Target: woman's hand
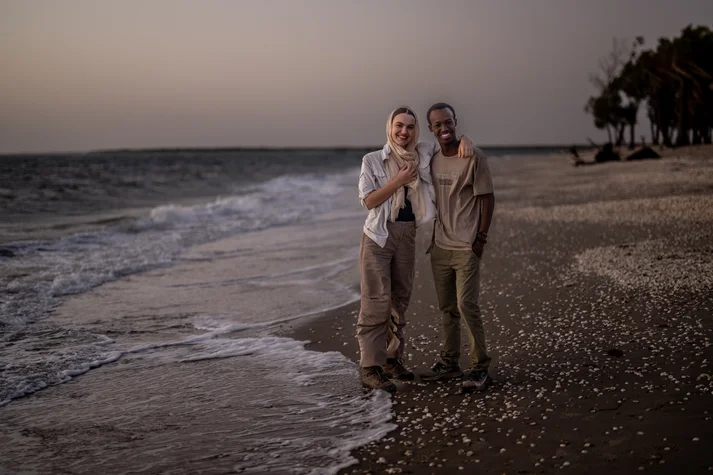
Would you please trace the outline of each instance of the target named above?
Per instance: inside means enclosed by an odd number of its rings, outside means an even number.
[[[396,177],[397,182],[399,186],[403,186],[414,181],[418,178],[418,167],[415,163],[411,163],[407,165],[402,167],[401,168]]]
[[[473,143],[467,136],[463,135],[460,140],[460,143],[458,151],[458,158],[470,158],[474,153],[473,147]]]
[[[396,176],[383,186],[369,193],[364,200],[365,207],[370,210],[382,204],[402,187],[416,180],[419,176],[417,164],[411,163],[400,168]]]

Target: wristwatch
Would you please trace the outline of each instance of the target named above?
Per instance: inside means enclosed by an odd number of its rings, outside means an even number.
[[[483,244],[487,243],[487,234],[483,232],[478,232],[476,236],[476,237],[475,241],[479,241],[483,243]]]

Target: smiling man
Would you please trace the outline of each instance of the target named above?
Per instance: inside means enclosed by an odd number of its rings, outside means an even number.
[[[462,316],[468,330],[470,346],[470,373],[463,379],[464,390],[484,390],[490,382],[488,368],[491,359],[488,355],[478,299],[479,291],[479,269],[494,208],[493,186],[487,159],[480,150],[476,149],[474,155],[468,159],[459,159],[457,155],[459,140],[456,132],[457,120],[454,108],[446,103],[437,103],[428,110],[427,117],[429,128],[437,138],[442,150],[432,158],[431,171],[436,194],[437,218],[430,250],[433,276],[442,315],[443,346],[440,359],[423,378],[427,380],[454,378],[462,375],[459,363],[460,353],[460,321]]]

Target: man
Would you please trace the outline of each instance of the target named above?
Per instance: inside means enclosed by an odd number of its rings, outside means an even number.
[[[436,194],[437,217],[430,251],[433,276],[442,317],[443,347],[440,359],[422,379],[433,380],[460,377],[462,373],[459,365],[460,351],[460,321],[462,316],[468,332],[470,347],[470,371],[462,383],[464,390],[484,390],[490,382],[488,368],[491,359],[488,355],[478,299],[479,289],[479,269],[494,209],[494,198],[492,181],[487,159],[478,148],[471,158],[464,160],[457,157],[459,142],[456,132],[457,120],[453,107],[444,103],[437,103],[428,110],[427,117],[429,128],[437,138],[442,150],[432,158],[431,171]]]

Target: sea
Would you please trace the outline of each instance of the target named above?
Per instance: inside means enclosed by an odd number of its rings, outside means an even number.
[[[359,300],[356,260],[365,211],[358,205],[357,183],[361,158],[369,149],[255,150],[174,150],[118,151],[0,156],[0,411],[30,395],[72,381],[91,388],[93,369],[117,370],[111,381],[124,381],[123,398],[162,393],[195,411],[211,411],[219,421],[223,410],[239,421],[242,430],[223,436],[239,454],[232,467],[243,472],[332,473],[355,462],[349,451],[384,436],[393,428],[390,396],[380,391],[365,394],[359,386],[354,360],[338,352],[321,353],[306,349],[307,342],[280,336],[278,330],[286,324],[307,324],[316,316]],[[492,159],[551,153],[554,149],[501,149],[484,150]],[[105,396],[121,398],[114,388]],[[202,447],[193,447],[200,458]],[[110,471],[110,465],[94,468]]]

